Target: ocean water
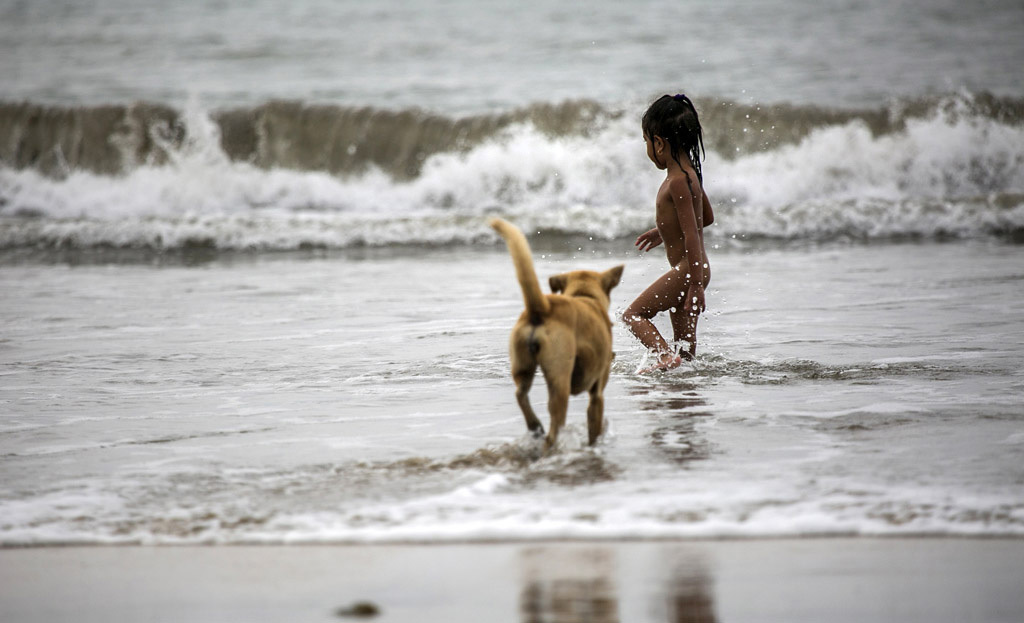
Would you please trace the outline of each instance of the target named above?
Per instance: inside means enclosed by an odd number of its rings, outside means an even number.
[[[917,97],[965,88],[1020,96],[1023,11],[1017,0],[979,0],[970,4],[953,0],[847,1],[777,0],[668,3],[656,1],[567,3],[442,0],[357,2],[350,0],[254,0],[242,4],[183,0],[172,5],[155,0],[11,1],[0,7],[0,71],[5,99],[98,105],[142,100],[181,103],[193,95],[217,107],[259,105],[270,99],[300,100],[394,109],[420,108],[452,114],[491,112],[535,103],[587,99],[613,104],[681,87],[700,95],[764,102],[792,102],[864,106],[895,97]]]
[[[1018,2],[588,4],[585,10],[539,3],[362,3],[266,0],[247,4],[96,2],[9,3],[0,12],[0,543],[276,543],[927,534],[985,536],[1024,535],[1024,255],[1024,43],[1024,10]],[[646,159],[638,119],[651,96],[684,90],[695,97],[706,130],[705,185],[717,215],[705,236],[714,273],[696,363],[666,374],[638,375],[646,355],[619,322],[614,327],[616,358],[605,407],[610,429],[595,448],[585,446],[585,398],[575,398],[559,448],[549,454],[527,436],[508,373],[507,334],[522,305],[510,260],[485,220],[501,214],[528,232],[539,274],[626,264],[623,282],[613,293],[613,318],[665,267],[659,250],[640,257],[631,241],[651,223],[659,174]],[[544,388],[538,382],[532,396],[542,413]]]

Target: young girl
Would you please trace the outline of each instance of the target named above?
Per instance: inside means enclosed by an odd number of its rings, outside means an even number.
[[[656,197],[656,227],[640,235],[634,244],[642,251],[647,251],[664,242],[669,264],[673,267],[644,291],[624,312],[623,318],[630,330],[643,344],[657,355],[657,363],[642,372],[675,368],[685,359],[692,360],[696,352],[696,328],[698,315],[705,310],[705,291],[710,279],[710,271],[703,241],[703,227],[713,223],[713,215],[709,201],[703,190],[700,160],[703,153],[702,132],[697,113],[689,97],[680,94],[673,96],[665,95],[651,104],[641,120],[648,156],[657,168],[668,173]],[[652,321],[653,316],[665,311],[669,311],[675,342],[687,342],[690,348],[673,352]]]

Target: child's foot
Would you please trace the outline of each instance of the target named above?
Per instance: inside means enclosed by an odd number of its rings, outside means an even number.
[[[683,362],[684,359],[671,353],[664,353],[659,356],[657,363],[649,367],[640,369],[637,373],[642,374],[647,374],[661,371],[665,371],[679,367]]]

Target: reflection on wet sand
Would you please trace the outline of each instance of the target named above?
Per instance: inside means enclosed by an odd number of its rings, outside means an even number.
[[[603,548],[588,548],[569,551],[538,547],[524,551],[523,557],[524,577],[520,598],[520,609],[523,623],[619,623],[619,604],[614,580],[615,572],[614,553]]]
[[[668,587],[668,616],[667,620],[671,623],[713,623],[717,621],[709,578],[703,569],[699,567],[688,569],[680,567],[676,572],[671,583]]]
[[[523,582],[520,594],[520,610],[522,623],[617,623],[624,621],[648,619],[651,613],[662,613],[668,623],[713,623],[717,621],[709,579],[702,565],[678,565],[662,592],[658,586],[649,586],[651,592],[644,591],[644,598],[655,599],[641,604],[642,612],[626,612],[620,602],[620,589],[617,581],[618,563],[613,549],[599,546],[581,546],[577,549],[538,547],[524,551],[522,556]],[[631,607],[636,607],[636,600],[631,600]]]

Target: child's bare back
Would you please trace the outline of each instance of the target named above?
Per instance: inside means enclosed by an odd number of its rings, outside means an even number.
[[[669,266],[681,268],[687,267],[689,272],[700,275],[705,289],[710,279],[710,269],[703,239],[703,227],[711,222],[705,222],[705,216],[711,216],[710,205],[699,183],[693,183],[689,172],[684,170],[684,175],[669,176],[659,189],[656,201],[656,225],[664,244]],[[686,236],[681,225],[678,212],[679,208],[692,211],[696,224],[701,256],[688,262]]]

